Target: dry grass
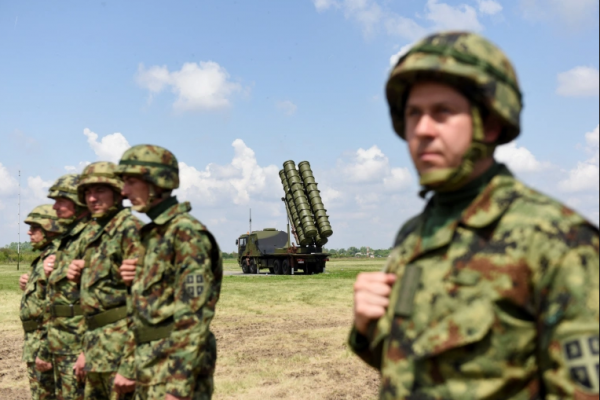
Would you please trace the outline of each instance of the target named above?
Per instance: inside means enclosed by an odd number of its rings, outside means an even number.
[[[303,400],[376,399],[379,376],[349,352],[345,344],[352,317],[352,285],[358,272],[380,270],[384,264],[382,260],[338,260],[328,263],[327,274],[311,276],[260,276],[225,276],[221,298],[212,327],[218,339],[219,356],[215,378],[216,391],[214,398],[218,400],[242,399],[247,400],[294,399]],[[19,292],[16,283],[19,274],[8,270],[15,267],[0,266],[0,398],[27,399],[28,393],[24,364],[19,361],[22,336],[18,323]],[[227,271],[240,271],[233,259],[224,266]]]

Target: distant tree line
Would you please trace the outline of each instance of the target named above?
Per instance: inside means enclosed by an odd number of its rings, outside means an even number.
[[[0,248],[0,264],[17,263],[19,257],[18,248],[18,242],[14,242],[4,247]],[[35,259],[39,253],[38,251],[34,250],[29,242],[22,242],[20,249],[20,258],[21,262],[27,263],[31,263]]]
[[[0,264],[10,264],[17,263],[18,255],[18,242],[14,242],[1,248],[0,249]],[[22,242],[20,250],[21,255],[20,258],[21,262],[26,264],[31,262],[38,256],[39,252],[33,249],[29,242]],[[229,253],[223,252],[221,256],[225,259],[237,259],[238,254],[235,252]]]
[[[341,249],[324,249],[324,252],[331,254],[330,258],[336,258],[359,257],[366,258],[370,257],[377,258],[387,258],[389,255],[392,249],[371,249],[363,246],[359,248],[355,247],[350,247],[347,249],[339,248]]]

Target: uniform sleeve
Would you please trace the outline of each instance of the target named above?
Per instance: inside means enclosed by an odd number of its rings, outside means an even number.
[[[219,297],[222,275],[222,262],[219,250],[215,241],[209,233],[188,228],[177,230],[174,238],[175,256],[175,265],[177,273],[174,295],[174,330],[171,335],[171,351],[169,359],[169,377],[166,388],[167,393],[179,397],[191,397],[197,375],[207,375],[213,372],[216,359],[216,341],[209,328],[215,313],[215,307]]]
[[[135,362],[134,358],[135,348],[135,342],[133,320],[133,311],[131,307],[131,296],[128,294],[127,299],[128,312],[127,321],[128,327],[127,336],[120,365],[117,372],[124,377],[131,380],[135,380]],[[121,248],[123,260],[141,257],[142,253],[142,246],[140,236],[141,223],[136,219],[126,226],[122,236]]]
[[[351,350],[366,363],[377,370],[381,370],[381,355],[382,351],[380,345],[375,349],[371,349],[371,342],[368,337],[365,336],[360,333],[353,327],[350,333],[348,343]]]
[[[48,330],[50,322],[51,313],[50,308],[50,302],[48,298],[47,287],[48,282],[44,271],[43,270],[43,263],[45,259],[51,255],[56,255],[56,248],[52,247],[40,260],[42,266],[42,270],[38,282],[39,285],[43,285],[43,296],[44,312],[42,316],[40,343],[40,347],[36,357],[46,362],[51,362],[51,357],[49,349],[48,334]]]
[[[578,400],[599,399],[599,279],[598,232],[593,227],[585,225],[572,228],[563,238],[547,237],[538,238],[544,243],[537,243],[534,252],[541,268],[539,279],[535,284],[538,310],[538,325],[540,333],[539,353],[539,363],[547,399]],[[566,246],[555,243],[560,239]]]

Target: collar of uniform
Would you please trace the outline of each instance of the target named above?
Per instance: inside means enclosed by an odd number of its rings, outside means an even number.
[[[126,218],[131,215],[131,208],[123,208],[116,213],[111,216],[113,217],[109,217],[103,223],[99,222],[101,227],[102,227],[97,233],[92,241],[96,240],[100,236],[105,233],[112,237],[117,229]]]
[[[51,251],[53,246],[54,246],[54,242],[53,241],[49,241],[49,242],[46,246],[41,249],[39,255],[32,261],[31,266],[32,267],[40,260],[44,260]]]
[[[86,226],[86,225],[89,221],[89,216],[86,216],[81,219],[77,220],[73,225],[71,229],[67,231],[64,235],[64,237],[78,235]]]
[[[517,181],[509,170],[505,165],[501,165],[501,169],[498,173],[481,193],[467,208],[462,214],[461,219],[461,223],[472,228],[482,228],[490,225],[502,216],[510,206],[516,198],[520,197],[521,189],[521,184]]]
[[[167,209],[166,207],[163,212],[158,215],[154,217],[149,214],[147,215],[152,218],[154,224],[159,225],[163,225],[171,220],[178,215],[191,211],[191,207],[190,202],[178,203],[176,198],[173,197],[174,200]]]
[[[480,228],[488,225],[500,216],[510,204],[501,192],[507,185],[513,188],[515,180],[509,170],[502,164],[496,164],[474,183],[468,189],[452,195],[444,195],[442,201],[436,195],[428,204],[424,213],[430,218],[435,218],[442,208],[442,214],[448,214],[446,218],[437,216],[438,222],[433,224],[435,229],[429,227],[426,232],[427,220],[421,220],[416,230],[419,234],[413,257],[414,259],[427,252],[446,246],[451,242],[460,223],[475,228]],[[489,201],[492,195],[494,207],[489,207],[485,200]],[[456,203],[452,205],[452,198]]]
[[[162,201],[152,208],[146,213],[153,222],[157,219],[166,211],[178,203],[177,198],[174,196],[166,199]]]

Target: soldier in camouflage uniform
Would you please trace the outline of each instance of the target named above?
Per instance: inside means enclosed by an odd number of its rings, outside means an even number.
[[[80,176],[72,173],[61,177],[54,183],[50,189],[48,197],[55,200],[54,208],[60,220],[66,227],[65,233],[60,238],[55,256],[48,257],[44,263],[44,268],[48,278],[48,293],[49,311],[46,323],[48,327],[48,341],[42,345],[38,356],[39,362],[52,363],[56,384],[56,394],[58,400],[83,400],[84,385],[76,374],[75,367],[82,349],[85,321],[80,303],[79,284],[67,279],[68,268],[72,260],[82,258],[79,252],[81,236],[89,220],[89,213],[79,200],[77,194],[77,186]]]
[[[132,307],[135,335],[136,400],[167,400],[182,399],[207,400],[212,398],[213,386],[213,376],[216,360],[216,340],[209,328],[219,297],[223,272],[220,250],[212,234],[197,220],[189,214],[191,207],[189,203],[180,203],[171,195],[171,191],[179,187],[179,168],[175,156],[167,150],[157,146],[139,145],[127,150],[119,162],[119,173],[123,176],[124,184],[123,194],[133,203],[133,208],[148,215],[152,222],[143,227],[141,235],[145,253],[138,261],[140,266],[132,287]],[[127,268],[136,261],[125,261],[123,268]]]
[[[133,341],[133,333],[128,329],[127,312],[127,296],[128,286],[120,275],[119,269],[123,260],[137,257],[141,246],[139,234],[142,224],[132,213],[130,208],[123,208],[121,192],[124,182],[115,174],[117,166],[109,162],[97,162],[86,167],[82,173],[77,188],[79,201],[86,204],[91,214],[92,219],[82,234],[83,239],[80,243],[79,255],[84,255],[83,260],[74,260],[69,267],[68,278],[81,284],[81,305],[87,322],[87,331],[84,336],[84,351],[86,380],[85,389],[85,400],[123,400],[133,398],[134,385],[130,387],[131,393],[120,395],[112,388],[117,371],[123,376],[131,380],[135,378],[133,363],[133,354],[124,354],[126,343]]]
[[[381,373],[380,399],[459,400],[579,400],[598,399],[599,330],[599,230],[572,210],[519,182],[505,166],[493,162],[494,146],[512,141],[520,132],[521,95],[512,64],[498,48],[480,36],[462,32],[435,34],[416,44],[394,67],[386,88],[394,129],[407,143],[420,176],[423,192],[434,191],[423,212],[403,225],[384,273],[360,274],[355,285],[355,323],[349,340],[352,350]]]
[[[55,394],[54,375],[51,367],[43,368],[43,372],[37,370],[35,361],[42,343],[47,342],[47,330],[43,324],[44,314],[47,310],[46,288],[47,280],[43,267],[43,261],[49,256],[54,254],[56,245],[53,240],[65,230],[63,226],[58,223],[58,217],[50,204],[35,207],[25,220],[26,224],[30,225],[29,233],[32,247],[41,252],[32,263],[30,273],[22,275],[20,281],[24,292],[21,301],[20,316],[25,334],[23,352],[23,359],[27,364],[32,400],[45,400],[56,399]]]

